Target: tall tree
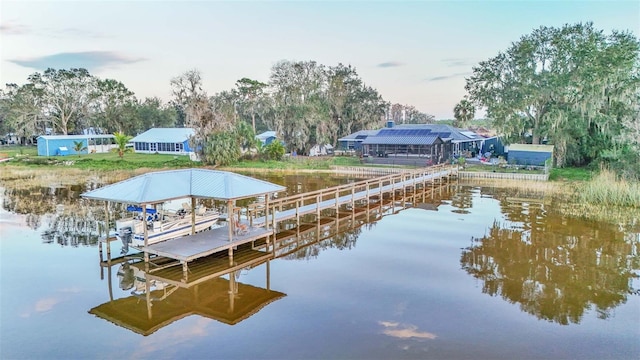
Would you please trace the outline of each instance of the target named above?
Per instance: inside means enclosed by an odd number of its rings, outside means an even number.
[[[465,98],[461,100],[458,104],[455,105],[454,109],[455,126],[459,128],[466,128],[471,120],[473,120],[475,113],[475,107],[472,102]]]
[[[256,133],[256,116],[259,112],[259,107],[265,103],[262,100],[267,84],[263,83],[259,81],[247,78],[242,78],[236,82],[237,91],[242,112],[250,115],[253,132]]]
[[[76,124],[88,114],[88,109],[94,93],[95,79],[86,69],[78,68],[56,70],[56,69],[49,68],[42,74],[36,72],[28,77],[28,81],[36,88],[42,91],[43,101],[46,116],[50,118],[57,129],[64,134],[68,134],[70,130],[75,130]]]
[[[326,107],[321,106],[320,102],[323,96],[324,74],[324,66],[318,64],[314,61],[305,61],[299,62],[281,61],[273,66],[270,81],[273,96],[274,108],[273,128],[284,141],[291,150],[296,150],[300,153],[306,153],[315,140],[315,127],[320,119],[327,121]]]
[[[145,100],[137,105],[136,109],[138,118],[140,122],[141,128],[140,130],[145,130],[157,127],[172,127],[176,126],[178,114],[177,113],[176,108],[168,104],[163,104],[161,99],[155,97],[150,98],[145,98]]]
[[[522,141],[530,134],[532,143],[539,144],[543,138],[554,144],[556,161],[561,166],[566,163],[579,165],[589,163],[613,146],[630,119],[637,118],[638,93],[640,88],[640,42],[629,32],[614,32],[608,36],[593,27],[591,23],[580,23],[559,28],[542,27],[514,43],[505,51],[475,67],[471,76],[467,79],[466,88],[475,104],[487,108],[487,113],[507,141]]]
[[[45,132],[46,122],[42,113],[42,91],[38,89],[32,84],[27,84],[20,86],[13,84],[7,84],[6,91],[0,94],[0,111],[3,117],[3,124],[9,132],[19,134],[23,143],[32,136]]]
[[[203,121],[207,118],[209,110],[209,103],[207,94],[202,88],[202,77],[199,70],[193,69],[187,71],[181,75],[174,78],[170,81],[172,92],[174,102],[184,109],[185,117],[184,126],[193,128],[201,126]]]
[[[108,133],[116,132],[135,133],[141,128],[137,118],[136,109],[137,101],[133,92],[128,89],[124,84],[116,80],[110,79],[97,79],[92,103],[94,111],[94,124],[103,129]]]

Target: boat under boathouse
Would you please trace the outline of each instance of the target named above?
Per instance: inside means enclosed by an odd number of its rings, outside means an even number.
[[[145,262],[149,263],[151,256],[175,259],[174,263],[166,266],[181,264],[186,275],[188,263],[196,259],[227,250],[231,261],[233,261],[233,250],[240,245],[266,239],[266,244],[274,233],[273,226],[267,221],[249,226],[240,222],[238,213],[237,221],[235,215],[240,209],[236,207],[236,201],[253,198],[264,199],[264,214],[269,217],[269,200],[273,194],[285,190],[283,186],[230,172],[202,169],[182,169],[147,173],[126,180],[83,193],[82,198],[105,202],[106,223],[109,224],[109,202],[134,205],[140,208],[143,219],[147,219],[147,209],[154,209],[159,205],[173,200],[190,199],[191,234],[155,243],[150,243],[148,226],[144,226],[144,244],[132,246],[144,253]],[[196,204],[198,199],[210,199],[227,203],[224,217],[229,225],[196,233]]]

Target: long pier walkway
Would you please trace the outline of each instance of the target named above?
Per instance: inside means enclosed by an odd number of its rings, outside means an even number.
[[[426,187],[428,183],[433,186],[457,174],[457,165],[439,165],[417,170],[408,170],[399,173],[319,190],[290,196],[280,199],[272,200],[269,205],[273,210],[269,214],[258,216],[266,210],[264,204],[251,204],[248,209],[250,227],[264,227],[267,222],[275,224],[284,220],[295,219],[308,214],[317,214],[326,209],[337,209],[342,205],[349,204],[353,206],[356,201],[376,201],[380,199],[386,194],[394,194],[400,191],[405,192],[409,189],[413,189],[417,187]]]
[[[338,219],[345,214],[339,210],[341,206],[346,206],[354,214],[359,209],[379,206],[385,201],[395,202],[396,198],[405,199],[408,193],[435,187],[449,181],[450,177],[457,175],[457,165],[443,164],[414,170],[408,169],[398,173],[290,196],[282,198],[268,199],[248,205],[245,212],[247,218],[240,221],[248,226],[246,232],[236,233],[229,239],[227,226],[165,241],[140,248],[144,253],[175,260],[168,264],[156,266],[155,270],[181,264],[186,279],[188,271],[188,263],[197,259],[224,251],[228,252],[230,262],[233,262],[233,250],[242,245],[250,243],[252,248],[263,248],[267,253],[276,249],[269,250],[272,240],[282,240],[291,229],[279,228],[278,224],[295,219],[297,228],[295,233],[299,234],[301,227],[301,217],[314,213],[319,226],[323,219],[320,212],[334,208],[334,214]],[[107,263],[111,264],[109,240],[106,240],[108,256]]]

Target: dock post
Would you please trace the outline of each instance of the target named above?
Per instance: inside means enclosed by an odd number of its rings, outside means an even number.
[[[185,282],[188,280],[188,268],[187,261],[182,261],[183,278]]]
[[[191,235],[194,235],[196,231],[195,232],[196,226],[196,213],[195,215],[196,199],[193,197],[191,197],[191,223],[192,221]]]
[[[264,210],[265,222],[264,227],[265,225],[265,229],[269,229],[268,208],[269,210],[269,199],[270,195],[271,194],[267,193],[263,196],[265,196],[265,203]]]

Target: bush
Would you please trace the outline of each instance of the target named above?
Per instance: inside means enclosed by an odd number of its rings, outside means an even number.
[[[275,140],[262,148],[262,154],[264,159],[269,160],[276,160],[280,161],[284,157],[285,151],[284,145],[278,140]]]

